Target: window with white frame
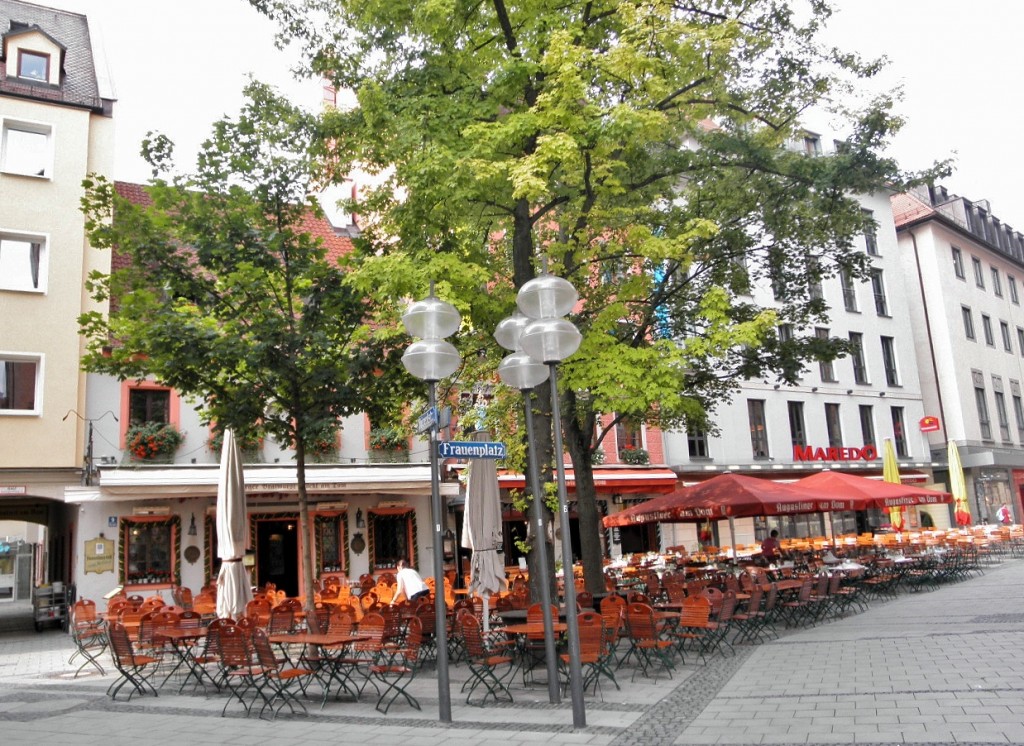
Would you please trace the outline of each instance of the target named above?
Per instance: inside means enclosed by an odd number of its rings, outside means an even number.
[[[894,338],[889,336],[880,336],[883,364],[887,385],[895,387],[900,385],[898,369],[897,365]]]
[[[840,415],[840,405],[837,403],[824,403],[825,413],[826,428],[829,446],[837,448],[843,446],[843,439]]]
[[[1013,353],[1010,329],[1008,323],[1003,321],[1000,321],[1001,336],[1004,348],[1006,352]]]
[[[44,123],[20,121],[9,119],[3,119],[0,134],[0,170],[6,173],[51,179],[53,167],[53,126]]]
[[[882,316],[889,316],[889,313],[883,278],[883,270],[875,268],[871,270],[871,274],[870,279],[877,315]]]
[[[850,312],[858,312],[859,310],[855,288],[852,275],[849,270],[843,268],[839,274],[845,309]]]
[[[984,289],[985,285],[983,266],[980,260],[976,257],[972,257],[972,263],[976,285],[978,287]]]
[[[966,279],[962,253],[961,249],[952,246],[952,257],[955,276],[960,279]]]
[[[43,355],[5,352],[0,352],[0,415],[23,414],[39,414],[41,410],[41,401],[43,362]]]
[[[1013,304],[1020,305],[1016,279],[1011,275],[1007,275],[1007,282],[1010,299]]]
[[[853,365],[854,379],[857,384],[865,384],[869,383],[866,364],[863,349],[863,335],[858,332],[849,332],[849,340],[851,344],[850,357]]]
[[[966,338],[970,340],[976,340],[976,335],[973,323],[973,318],[971,309],[966,306],[962,306],[961,309],[964,328]]]
[[[45,292],[48,260],[46,236],[18,233],[0,230],[0,290],[39,292]]]
[[[877,236],[877,226],[873,217],[873,211],[862,208],[862,214],[864,218],[864,235],[866,250],[869,255],[878,256],[880,252],[879,251]]]
[[[994,267],[991,267],[991,273],[993,290],[996,296],[1003,297],[1001,280],[998,268]]]
[[[986,314],[981,315],[983,331],[986,344],[990,346],[995,346],[993,329],[990,316]]]
[[[748,402],[748,416],[751,440],[753,458],[769,458],[769,444],[766,429],[765,401],[752,399]]]

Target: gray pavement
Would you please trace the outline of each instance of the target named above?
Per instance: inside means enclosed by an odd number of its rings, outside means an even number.
[[[597,696],[586,694],[587,727],[574,730],[568,697],[559,705],[549,704],[546,687],[513,687],[514,704],[467,706],[459,691],[466,674],[465,664],[451,666],[452,724],[437,721],[437,684],[430,668],[418,676],[412,688],[424,708],[421,712],[397,702],[386,717],[374,711],[374,701],[311,703],[309,717],[283,715],[272,723],[242,716],[237,705],[221,718],[222,694],[174,694],[169,687],[158,696],[112,701],[104,694],[114,675],[84,674],[75,680],[67,660],[74,646],[60,630],[32,632],[29,607],[0,603],[0,732],[4,743],[74,742],[78,744],[131,744],[175,737],[189,743],[261,744],[302,739],[307,742],[442,744],[607,744],[611,746],[667,746],[671,744],[761,744],[1024,743],[1024,560],[1009,559],[987,568],[983,576],[873,604],[868,611],[814,627],[783,634],[781,639],[755,646],[740,646],[733,657],[712,656],[706,664],[690,658],[672,676],[631,681],[632,668],[619,669],[620,692],[607,684]]]

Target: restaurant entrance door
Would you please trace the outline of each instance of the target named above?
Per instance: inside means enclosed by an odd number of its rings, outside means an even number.
[[[288,518],[286,519],[265,519],[257,521],[256,530],[256,582],[261,587],[269,582],[275,584],[278,590],[283,590],[290,597],[299,596],[298,519]]]

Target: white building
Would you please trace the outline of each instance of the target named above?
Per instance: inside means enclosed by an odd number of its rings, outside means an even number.
[[[975,520],[995,520],[997,510],[1004,504],[1010,506],[1016,523],[1021,521],[1021,486],[1024,482],[1024,409],[1021,386],[1024,379],[1024,310],[1020,307],[1024,286],[1024,237],[994,216],[986,200],[970,201],[936,186],[893,197],[893,208],[911,313],[914,342],[927,412],[938,416],[942,428],[928,434],[928,444],[937,458],[944,461],[947,440],[956,441],[966,471],[970,506]]]

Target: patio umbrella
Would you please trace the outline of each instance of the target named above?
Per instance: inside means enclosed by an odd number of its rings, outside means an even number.
[[[952,493],[955,505],[954,507],[956,523],[961,526],[971,525],[972,519],[970,509],[967,499],[966,481],[958,448],[954,440],[948,440],[948,465],[950,484],[950,489]]]
[[[885,438],[883,444],[883,480],[888,483],[901,484],[898,462],[893,443],[890,438]],[[900,532],[904,531],[904,519],[902,506],[891,506],[889,510],[890,522],[894,531]]]
[[[830,494],[841,495],[846,499],[854,501],[851,510],[863,510],[871,508],[887,509],[899,506],[937,504],[951,502],[950,493],[926,488],[912,484],[894,484],[849,473],[826,470],[798,480],[792,486],[798,489],[807,489],[811,495]]]
[[[237,620],[243,616],[247,604],[252,598],[250,577],[243,563],[247,540],[247,511],[241,454],[232,430],[224,429],[216,510],[216,524],[218,547],[218,555],[222,562],[217,581],[217,593],[216,610],[218,616]]]
[[[502,517],[496,465],[494,459],[474,459],[469,470],[463,528],[462,545],[472,550],[470,592],[479,593],[483,599],[483,626],[486,633],[489,628],[489,597],[502,591],[505,581],[505,574],[502,550]],[[490,432],[480,431],[474,434],[474,440],[486,442],[490,440]]]

